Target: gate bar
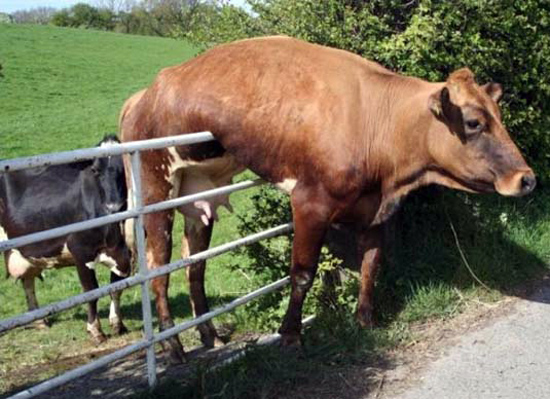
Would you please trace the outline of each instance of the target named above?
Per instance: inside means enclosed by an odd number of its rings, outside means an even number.
[[[202,192],[157,203],[139,208],[136,207],[130,210],[96,218],[59,227],[36,233],[29,234],[8,240],[0,241],[0,252],[45,240],[59,237],[76,232],[90,229],[132,218],[136,218],[141,214],[147,214],[174,208],[200,200],[249,188],[265,184],[260,178],[255,180],[248,180],[214,189],[202,191]]]
[[[217,246],[190,256],[190,257],[178,260],[158,268],[150,270],[147,277],[139,274],[125,279],[69,298],[11,318],[5,319],[0,321],[0,333],[30,323],[34,321],[88,302],[95,299],[105,296],[109,294],[141,283],[147,280],[170,273],[179,269],[184,268],[199,261],[208,259],[222,254],[241,246],[256,242],[262,239],[269,238],[291,232],[293,228],[292,223],[286,223],[258,233],[252,234],[234,241]]]
[[[53,378],[27,389],[5,399],[27,399],[52,389],[107,365],[114,361],[128,356],[133,353],[143,349],[149,346],[153,347],[154,343],[160,342],[181,331],[188,329],[214,317],[222,313],[232,310],[236,307],[246,303],[262,295],[281,288],[289,283],[289,276],[279,280],[261,288],[203,315],[196,319],[181,324],[164,331],[154,336],[152,341],[142,340],[123,348],[92,362],[74,369],[59,376]]]
[[[143,323],[144,332],[146,341],[151,343],[154,336],[149,286],[147,261],[145,250],[144,216],[141,214],[137,217],[134,229],[136,238],[137,252],[137,258],[139,269],[139,274],[143,276],[146,280],[141,283],[141,296]],[[136,152],[131,153],[131,178],[133,201],[133,207],[138,209],[142,207],[141,163],[140,154],[137,150]],[[155,348],[154,344],[150,344],[146,350],[146,362],[148,383],[150,388],[154,388],[157,384],[156,363]]]
[[[199,132],[167,137],[113,144],[102,147],[96,147],[85,149],[81,149],[50,154],[46,154],[26,157],[22,157],[10,160],[0,161],[0,173],[8,172],[37,167],[56,165],[80,161],[109,156],[120,155],[137,151],[162,149],[168,147],[187,145],[211,141],[215,140],[214,136],[209,132]]]

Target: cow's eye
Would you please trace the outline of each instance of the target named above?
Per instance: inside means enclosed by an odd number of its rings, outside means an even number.
[[[479,120],[477,119],[466,120],[466,125],[469,130],[475,131],[479,131],[481,130],[483,126]]]

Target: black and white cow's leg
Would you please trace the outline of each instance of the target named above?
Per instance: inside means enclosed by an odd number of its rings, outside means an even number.
[[[39,307],[38,302],[36,297],[35,286],[35,279],[34,275],[29,277],[21,277],[22,283],[25,293],[28,309],[30,311],[37,309]],[[45,318],[43,319],[37,320],[32,324],[34,327],[39,329],[48,328],[50,325],[49,321]]]
[[[210,220],[207,226],[203,222],[186,216],[185,219],[185,231],[182,239],[181,254],[183,259],[191,255],[206,250],[209,246],[212,234],[213,226],[213,220]],[[206,261],[202,261],[194,264],[187,268],[187,278],[189,283],[191,304],[194,316],[196,317],[208,312],[209,308],[206,297],[205,291],[204,280],[206,265]],[[201,324],[197,327],[200,333],[202,343],[207,347],[211,347],[223,345],[211,320]]]
[[[111,300],[109,316],[109,323],[111,327],[113,334],[117,335],[121,335],[127,333],[128,331],[127,327],[123,324],[121,311],[120,310],[120,299],[123,291],[117,291],[111,294]],[[111,271],[111,283],[119,281],[124,278],[119,276],[115,273]]]
[[[118,225],[110,226],[111,231],[108,237],[109,246],[106,250],[106,255],[113,260],[115,265],[111,269],[111,283],[119,281],[129,276],[131,271],[131,261],[132,257],[129,248],[125,245],[124,238]],[[123,291],[118,291],[111,294],[111,300],[109,318],[109,323],[114,334],[120,335],[129,332],[122,320],[122,315],[120,311],[120,299]]]
[[[96,254],[91,252],[88,248],[97,248],[97,246],[84,244],[94,240],[92,239],[94,232],[90,231],[85,235],[78,236],[76,235],[68,239],[67,245],[74,258],[77,268],[78,275],[82,286],[85,292],[98,288],[98,284],[95,271],[87,266],[87,263],[96,258]],[[88,305],[87,330],[95,344],[98,345],[106,340],[106,337],[102,330],[97,311],[97,300],[91,300]]]
[[[105,341],[106,337],[102,330],[97,310],[97,300],[93,300],[88,303],[87,332],[91,335],[92,340],[98,345]],[[77,269],[80,280],[85,292],[98,288],[98,284],[95,271],[89,268],[84,264],[77,264]]]

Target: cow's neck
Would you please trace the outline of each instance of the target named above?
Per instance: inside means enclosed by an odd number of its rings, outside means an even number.
[[[405,100],[401,99],[390,111],[391,117],[395,121],[387,131],[379,133],[384,135],[382,165],[377,166],[381,173],[381,205],[372,224],[380,224],[389,218],[399,207],[405,197],[412,191],[420,187],[433,183],[436,175],[432,169],[432,161],[429,154],[427,138],[430,130],[436,124],[436,120],[429,108],[429,96],[440,88],[440,84],[432,84],[414,79],[409,86],[405,86]]]

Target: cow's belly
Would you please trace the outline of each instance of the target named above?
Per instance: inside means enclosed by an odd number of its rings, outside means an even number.
[[[212,158],[200,162],[196,161],[182,160],[174,149],[170,148],[169,150],[172,160],[169,166],[169,177],[172,189],[169,197],[185,196],[190,195],[224,186],[231,183],[232,177],[246,169],[236,161],[234,157],[226,153],[222,157]],[[217,210],[220,206],[224,206],[231,210],[229,199],[229,195],[225,194],[214,197],[196,201],[179,207],[179,211],[186,216],[196,220],[200,220],[207,225],[209,219],[217,220]]]
[[[374,192],[369,194],[361,196],[354,204],[339,215],[335,221],[337,223],[358,223],[365,226],[370,225],[377,213],[381,203],[381,192]]]
[[[19,250],[15,249],[8,251],[7,256],[7,269],[10,276],[17,279],[22,278],[30,278],[39,276],[41,272],[47,269],[59,268],[74,265],[74,260],[66,245],[64,245],[60,253],[53,257],[25,257]]]

